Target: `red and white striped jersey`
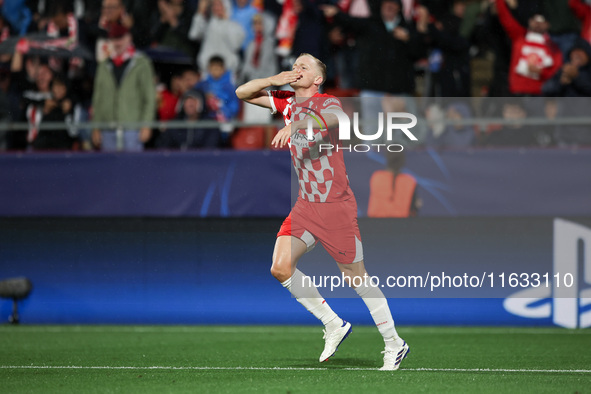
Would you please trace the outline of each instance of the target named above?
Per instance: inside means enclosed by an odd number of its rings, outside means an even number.
[[[347,200],[353,196],[346,171],[342,150],[337,151],[335,147],[339,146],[338,128],[321,129],[317,126],[313,131],[313,139],[306,135],[307,129],[300,129],[291,136],[289,143],[292,160],[299,184],[299,196],[310,202],[331,202]],[[312,97],[297,103],[293,92],[287,91],[270,91],[269,95],[273,113],[278,112],[282,114],[286,125],[294,121],[309,119],[315,124],[324,122],[322,112],[328,109],[342,110],[340,101],[335,97],[330,95],[317,93]],[[327,149],[332,145],[335,149]]]

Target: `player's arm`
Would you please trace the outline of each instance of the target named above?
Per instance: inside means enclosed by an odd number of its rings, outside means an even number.
[[[294,82],[300,77],[299,73],[295,71],[286,71],[270,77],[252,80],[238,87],[235,92],[239,99],[252,104],[267,108],[272,108],[272,105],[268,95],[265,89],[272,86],[280,86]]]
[[[307,129],[309,124],[311,125],[313,129],[325,130],[333,127],[338,126],[338,117],[333,114],[328,114],[322,113],[323,120],[327,124],[318,123],[314,120],[310,121],[309,117],[295,121],[287,125],[280,130],[278,132],[272,140],[271,145],[277,148],[281,148],[287,144],[290,137],[298,131],[296,130]]]

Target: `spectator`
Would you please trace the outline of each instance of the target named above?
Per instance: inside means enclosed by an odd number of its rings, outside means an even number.
[[[241,70],[239,79],[240,83],[244,83],[250,80],[277,74],[277,63],[274,50],[275,48],[275,40],[273,34],[274,27],[273,20],[265,14],[261,13],[254,15],[251,22],[254,33],[254,39],[246,48],[243,66]]]
[[[559,47],[563,56],[567,55],[574,44],[575,40],[578,36],[580,31],[580,24],[569,8],[568,0],[541,0],[542,9],[548,20],[550,27],[551,40]]]
[[[194,15],[189,34],[189,38],[193,40],[197,40],[201,42],[201,48],[197,58],[197,62],[201,70],[207,69],[209,59],[214,55],[221,56],[224,60],[225,67],[233,73],[238,72],[239,62],[239,52],[245,37],[245,32],[239,24],[231,20],[230,21],[231,7],[228,0],[200,0],[197,13]]]
[[[582,26],[580,33],[581,37],[587,41],[587,42],[591,43],[591,5],[587,4],[581,0],[569,0],[569,6],[576,16],[581,22]]]
[[[559,116],[563,118],[566,117],[578,117],[583,116],[588,113],[590,105],[588,97],[591,97],[591,45],[582,38],[578,38],[568,56],[568,62],[548,81],[544,84],[543,89],[544,94],[551,96],[565,97],[559,103]],[[556,133],[556,139],[559,144],[564,144],[568,145],[577,144],[582,144],[587,145],[591,144],[591,134],[587,126],[569,125],[560,126]]]
[[[80,39],[80,26],[73,12],[73,8],[71,2],[64,0],[57,0],[48,5],[50,18],[47,25],[46,30],[47,36],[54,38],[49,42],[44,43],[54,46],[68,49],[70,50],[79,45]],[[59,73],[67,73],[70,78],[81,76],[83,63],[82,59],[78,58],[66,59],[54,57],[49,57],[49,63],[53,70]]]
[[[291,51],[291,56],[295,57],[302,53],[308,53],[324,62],[328,53],[328,38],[325,23],[325,19],[315,0],[293,0],[294,11],[297,16],[298,23],[295,29]]]
[[[474,126],[470,125],[463,125],[459,123],[453,124],[449,124],[441,129],[433,130],[427,142],[428,146],[439,148],[466,148],[474,145],[476,135]],[[447,107],[446,118],[449,121],[455,121],[468,120],[472,118],[472,112],[466,103],[452,103]]]
[[[187,128],[171,129],[163,131],[160,135],[156,143],[157,148],[179,149],[198,148],[214,148],[219,146],[221,133],[219,129],[211,128],[202,128],[191,126]],[[207,112],[205,105],[205,97],[200,90],[192,89],[185,93],[181,101],[181,110],[175,119],[190,122],[196,122],[203,119]]]
[[[253,24],[252,21],[254,16],[260,12],[252,5],[252,0],[234,0],[234,5],[231,19],[241,25],[245,33],[245,38],[242,45],[242,49],[244,52],[250,43],[251,43],[255,36],[255,32],[253,28]]]
[[[163,121],[175,119],[180,110],[179,105],[179,99],[189,90],[199,82],[199,74],[192,68],[187,68],[176,71],[172,76],[170,82],[169,87],[163,84],[157,85],[158,119]]]
[[[356,83],[359,61],[358,49],[354,35],[349,32],[341,26],[333,24],[329,27],[328,36],[330,57],[327,63],[327,82],[322,86],[334,86],[341,89],[353,89]],[[346,0],[338,3],[340,9],[352,17],[367,18],[371,16],[370,10],[367,0]],[[406,0],[403,3],[411,2],[415,0]],[[405,9],[409,8],[405,4]],[[410,18],[405,19],[410,20]]]
[[[193,67],[189,67],[183,70],[181,74],[181,78],[182,94],[188,91],[200,81],[200,75],[198,71]]]
[[[57,0],[49,5],[49,15],[50,17],[46,28],[46,32],[48,36],[55,38],[52,43],[57,46],[67,48],[71,48],[77,45],[79,40],[79,29],[78,22],[73,13],[72,4],[64,0]]]
[[[113,53],[109,59],[100,63],[97,69],[94,86],[94,92],[92,100],[93,112],[93,120],[97,122],[153,122],[155,115],[155,97],[154,74],[152,63],[145,55],[135,49],[130,32],[127,28],[119,24],[115,24],[110,27],[109,35],[113,48]],[[149,140],[151,136],[151,130],[147,125],[138,129],[128,129],[119,131],[94,129],[92,133],[92,140],[95,145],[103,150],[110,151],[118,149],[137,151],[143,150],[143,143]]]
[[[8,122],[12,120],[11,108],[10,91],[10,74],[9,70],[2,67],[0,70],[0,124]],[[0,151],[6,150],[7,146],[7,133],[5,129],[0,128]]]
[[[109,41],[106,37],[111,26],[115,24],[120,24],[133,32],[134,21],[132,16],[127,12],[121,0],[103,0],[100,17],[97,26],[98,30],[95,35],[102,36],[97,39],[96,48],[96,59],[98,63],[109,58],[112,53],[112,48]]]
[[[162,82],[158,82],[156,85],[157,118],[161,121],[173,120],[177,114],[177,105],[182,94],[181,91],[181,75],[175,72],[171,77],[170,81],[168,85]]]
[[[540,146],[545,147],[555,145],[559,130],[560,126],[552,123],[556,121],[558,114],[558,100],[554,98],[548,98],[544,100],[543,106],[544,112],[544,116],[549,122],[544,126],[540,127],[540,130],[544,132],[540,134],[540,138],[538,138],[538,142]]]
[[[230,71],[225,68],[224,58],[218,56],[214,56],[209,60],[208,67],[208,76],[194,87],[204,93],[206,98],[207,118],[216,120],[223,123],[229,121],[237,115],[239,110],[239,101],[235,93],[236,87],[233,83]]]
[[[544,16],[540,14],[533,15],[529,20],[527,29],[517,22],[510,12],[504,0],[496,0],[497,9],[500,21],[513,43],[509,75],[509,87],[510,93],[518,95],[541,95],[542,84],[554,74],[560,67],[562,63],[562,56],[558,48],[549,38],[548,33],[549,25]]]
[[[587,97],[591,96],[591,66],[590,62],[591,56],[591,45],[581,38],[578,38],[568,55],[567,62],[556,73],[552,78],[545,82],[542,89],[543,93],[548,96],[571,97]]]
[[[6,19],[0,14],[0,43],[1,43],[7,40],[11,35],[11,29],[10,25]],[[3,58],[0,62],[4,63],[4,59]]]
[[[432,73],[432,81],[428,95],[434,97],[467,97],[471,96],[470,83],[470,42],[459,34],[466,7],[465,0],[454,0],[451,12],[443,14],[439,20],[428,24],[428,36],[430,43],[434,48],[430,57],[430,66]],[[417,12],[421,21],[429,18],[426,7],[418,7]]]
[[[328,72],[327,77],[327,82],[323,85],[325,88],[329,86],[344,89],[351,89],[354,85],[354,81],[356,74],[357,54],[355,46],[355,40],[346,33],[342,26],[335,25],[331,25],[328,31],[328,58],[326,63]]]
[[[368,18],[354,18],[340,12],[336,6],[324,6],[323,9],[326,17],[334,17],[335,22],[354,32],[357,35],[360,61],[360,72],[356,87],[369,92],[379,92],[379,98],[385,93],[411,95],[415,94],[415,84],[414,61],[425,54],[423,40],[419,38],[415,28],[404,20],[401,14],[401,5],[399,0],[384,0],[380,3],[379,14]]]
[[[150,34],[152,27],[158,23],[158,11],[157,0],[124,0],[125,9],[127,10],[132,17],[133,25],[130,29],[136,47],[141,49],[149,47],[152,43]]]
[[[357,38],[357,46],[359,50],[359,67],[357,87],[361,89],[362,105],[362,120],[368,135],[377,129],[377,114],[381,109],[381,98],[387,94],[409,96],[415,94],[415,78],[414,61],[426,54],[423,46],[424,36],[418,34],[414,26],[407,24],[401,14],[401,5],[400,0],[384,0],[379,3],[375,1],[369,5],[371,9],[379,10],[377,14],[373,13],[370,18],[353,18],[341,12],[334,6],[323,6],[324,15],[329,18],[333,17],[336,23],[353,32]]]
[[[416,216],[420,207],[421,202],[417,195],[417,181],[412,175],[401,172],[405,162],[405,155],[401,152],[399,153],[389,153],[387,157],[387,168],[384,170],[379,170],[373,173],[370,179],[370,193],[368,207],[368,217],[390,217],[403,218]]]
[[[152,41],[160,45],[167,47],[172,48],[181,52],[192,58],[196,55],[194,46],[188,37],[189,30],[191,26],[191,18],[190,13],[186,11],[184,0],[158,0],[158,7],[160,14],[159,22],[155,27],[152,37]]]
[[[51,96],[45,100],[43,107],[41,123],[50,122],[57,122],[70,123],[72,119],[74,104],[68,90],[67,81],[63,77],[55,76],[51,82]],[[76,140],[67,128],[56,130],[40,130],[36,138],[31,143],[34,150],[71,150]]]
[[[10,70],[12,74],[12,80],[16,89],[19,93],[19,99],[23,92],[34,87],[40,61],[39,57],[24,56],[24,54],[28,48],[24,45],[17,44],[13,56],[12,55]]]
[[[502,119],[514,122],[504,126],[499,129],[489,131],[483,138],[483,144],[487,146],[500,146],[523,147],[540,145],[539,138],[545,141],[545,132],[537,127],[525,126],[522,121],[528,117],[528,113],[524,104],[523,99],[515,98],[516,99],[504,101],[502,111]]]
[[[293,42],[298,22],[298,17],[294,6],[295,0],[284,0],[281,6],[281,10],[278,15],[278,19],[276,32],[276,36],[278,43],[276,51],[278,55],[284,58],[290,55],[292,51]],[[280,4],[277,0],[276,4]]]
[[[0,13],[0,45],[5,41],[10,38],[11,34],[11,30],[10,25]],[[12,57],[12,53],[0,53],[0,68],[1,68],[11,63],[10,62]]]
[[[413,97],[405,97],[390,95],[385,95],[381,100],[381,108],[379,112],[388,113],[409,113],[417,115],[419,110],[416,99]],[[392,139],[388,142],[403,145],[405,149],[414,149],[424,144],[428,138],[428,127],[425,127],[424,122],[419,122],[412,130],[413,135],[417,138],[417,141],[410,140],[406,134],[402,131],[400,129],[392,130]],[[396,120],[395,118],[394,122],[407,123],[409,119],[404,119]],[[378,115],[377,112],[373,114],[377,120]]]
[[[261,78],[277,74],[277,60],[275,54],[275,41],[273,33],[274,25],[272,18],[264,13],[253,15],[252,23],[255,34],[254,38],[246,49],[244,63],[239,77],[240,83],[244,83],[250,80]],[[270,123],[272,118],[271,112],[265,108],[252,105],[243,106],[243,113],[242,120],[246,122],[251,122]]]
[[[11,148],[16,149],[24,149],[28,144],[32,144],[38,136],[39,130],[39,126],[43,116],[43,110],[45,101],[51,98],[51,82],[53,78],[53,72],[47,63],[41,63],[36,67],[35,78],[35,85],[23,92],[24,106],[24,117],[27,121],[29,125],[29,130],[25,140],[22,133],[18,132]]]
[[[5,1],[1,3],[1,8],[0,10],[4,19],[8,21],[12,28],[20,37],[27,33],[29,26],[32,21],[32,15],[31,10],[27,7],[26,0],[13,0],[11,1]]]
[[[511,47],[512,43],[503,28],[499,20],[495,3],[491,3],[485,12],[483,26],[483,40],[490,48],[494,55],[494,61],[492,67],[492,77],[489,83],[488,94],[489,97],[505,97],[510,95],[509,90],[509,67],[511,56]]]

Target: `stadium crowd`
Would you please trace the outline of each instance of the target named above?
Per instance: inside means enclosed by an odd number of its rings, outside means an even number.
[[[0,123],[28,122],[28,132],[0,127],[0,150],[113,150],[174,149],[224,147],[247,148],[265,147],[272,129],[259,127],[232,128],[232,120],[272,124],[270,112],[242,106],[233,92],[238,84],[289,69],[297,54],[308,53],[327,63],[329,73],[322,90],[335,95],[361,97],[362,114],[406,110],[424,115],[429,121],[417,144],[435,147],[591,145],[591,133],[583,125],[531,127],[518,121],[531,116],[553,119],[563,116],[584,116],[590,107],[584,98],[591,97],[591,4],[583,0],[55,0],[0,0]],[[478,117],[513,119],[513,124],[484,127],[444,123],[442,119],[462,120]],[[87,130],[70,127],[74,122],[136,122],[138,127],[123,130],[106,128]],[[212,120],[220,127],[175,128],[150,126],[153,121]],[[62,130],[43,129],[43,122],[65,122]],[[430,98],[418,105],[416,97]]]

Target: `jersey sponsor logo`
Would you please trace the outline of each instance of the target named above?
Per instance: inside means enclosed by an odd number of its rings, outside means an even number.
[[[340,103],[338,99],[336,98],[329,98],[323,103],[323,107],[327,107],[330,105],[328,104],[334,103],[340,107]]]
[[[576,223],[560,219],[554,219],[554,247],[552,286],[531,287],[520,291],[505,299],[503,304],[505,309],[512,314],[531,319],[551,317],[554,324],[568,328],[584,328],[591,327],[591,287],[587,286],[591,284],[591,229]]]

